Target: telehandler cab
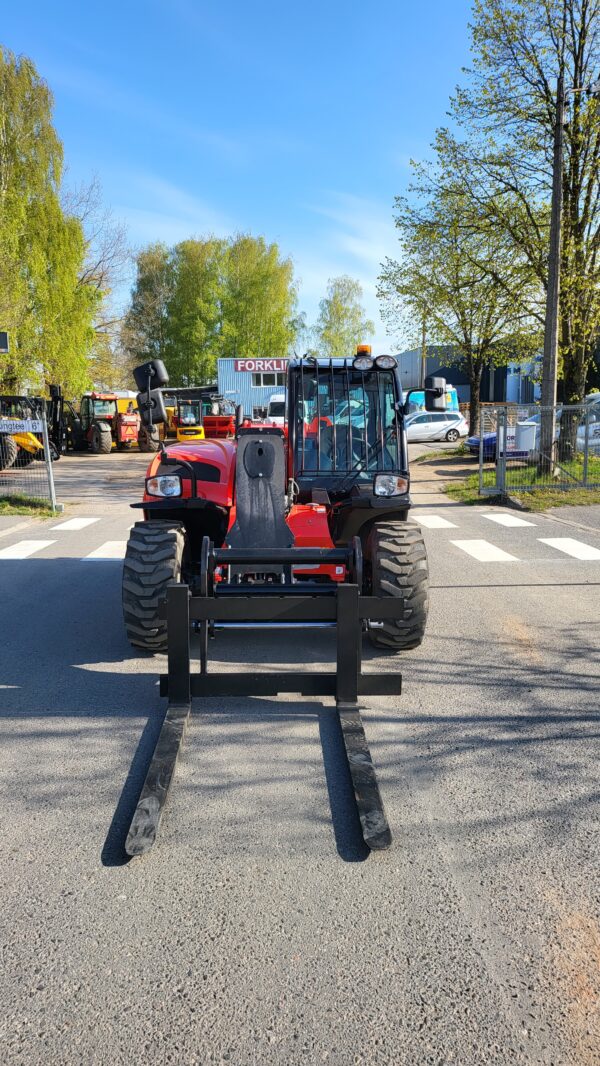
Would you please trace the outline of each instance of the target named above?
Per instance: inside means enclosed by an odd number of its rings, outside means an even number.
[[[168,654],[168,672],[161,677],[161,694],[168,697],[168,709],[125,846],[130,855],[143,854],[154,842],[194,696],[271,696],[283,692],[335,697],[365,843],[372,849],[387,848],[392,841],[359,710],[359,696],[401,694],[400,673],[361,673],[361,633],[365,629],[375,647],[396,651],[417,647],[423,639],[427,614],[427,558],[421,529],[407,519],[410,507],[408,459],[404,425],[407,398],[403,397],[396,361],[392,356],[373,357],[363,346],[352,360],[294,359],[288,365],[286,423],[283,429],[246,423],[238,410],[236,438],[164,446],[148,467],[143,501],[133,505],[144,513],[131,530],[123,571],[123,610],[127,634],[133,646]],[[336,673],[209,673],[208,638],[222,628],[337,628]],[[153,361],[134,371],[140,393],[137,404],[144,422],[150,427],[166,418],[161,388],[169,382],[162,362]],[[445,410],[445,380],[428,377],[425,392],[427,410]],[[190,633],[199,634],[199,672],[190,673]]]

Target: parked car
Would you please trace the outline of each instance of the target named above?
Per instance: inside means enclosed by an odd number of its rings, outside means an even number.
[[[427,441],[439,441],[444,440],[453,442],[462,437],[466,437],[468,432],[468,425],[461,413],[456,411],[446,411],[445,413],[435,412],[420,412],[408,417],[405,424],[408,442]]]

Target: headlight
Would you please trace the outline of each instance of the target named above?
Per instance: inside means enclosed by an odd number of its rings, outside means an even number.
[[[367,355],[360,355],[355,357],[353,361],[353,368],[362,371],[366,371],[372,369],[373,365],[373,360],[371,356]]]
[[[408,491],[408,484],[407,479],[393,475],[385,474],[375,476],[374,485],[374,495],[382,497],[391,497],[404,494]]]
[[[376,366],[380,369],[388,370],[393,369],[397,366],[397,362],[394,356],[388,355],[381,355],[375,358],[375,362]]]
[[[176,497],[181,496],[182,490],[181,477],[173,475],[163,475],[156,477],[150,478],[146,480],[146,490],[149,495],[160,497]]]

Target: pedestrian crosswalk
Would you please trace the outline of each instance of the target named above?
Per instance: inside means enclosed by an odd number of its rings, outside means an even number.
[[[125,555],[127,543],[126,541],[107,541],[82,558],[88,560],[100,560],[123,559]]]
[[[426,530],[430,548],[435,553],[444,542],[448,551],[456,557],[463,555],[478,564],[509,564],[513,566],[519,563],[575,560],[587,564],[600,562],[600,529],[597,535],[590,531],[584,541],[574,537],[539,535],[552,530],[552,525],[542,516],[523,517],[507,511],[480,511],[465,507],[447,507],[445,514],[432,510],[415,508],[409,516]],[[53,539],[31,534],[32,524],[28,523],[28,538],[19,540],[0,548],[0,561],[66,557],[72,560],[119,563],[125,556],[130,525],[107,517],[91,515],[67,519],[45,528],[53,534]],[[12,526],[2,531],[5,536],[18,536],[19,526]],[[495,528],[497,536],[488,538]]]
[[[472,557],[481,562],[513,562],[518,561],[517,557],[492,544],[484,539],[473,539],[469,540],[454,540],[450,542]]]
[[[536,524],[511,514],[507,514],[502,513],[498,514],[484,514],[482,517],[503,526],[510,528],[527,527],[533,526]]]
[[[456,528],[456,525],[442,516],[432,514],[430,515],[421,515],[418,519],[419,523],[429,529],[448,528]]]
[[[28,558],[36,553],[53,545],[55,542],[51,540],[23,540],[0,550],[0,559],[11,560],[19,560]]]
[[[51,531],[79,531],[101,520],[96,517],[80,517],[70,519],[51,527]]]
[[[547,544],[568,555],[577,559],[586,561],[595,560],[600,560],[600,550],[590,545],[581,542],[572,538],[540,538],[541,542]]]

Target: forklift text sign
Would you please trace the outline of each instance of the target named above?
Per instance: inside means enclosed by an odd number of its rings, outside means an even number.
[[[240,359],[234,361],[234,365],[235,371],[256,372],[279,372],[287,370],[288,359],[260,359]]]

